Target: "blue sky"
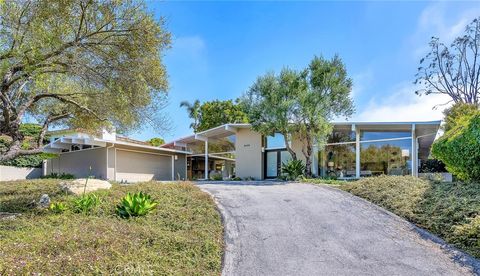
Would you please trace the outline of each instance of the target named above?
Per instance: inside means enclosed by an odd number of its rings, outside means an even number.
[[[433,120],[442,118],[440,108],[432,110],[435,105],[446,101],[444,97],[432,96],[419,98],[414,94],[415,88],[413,82],[419,60],[427,52],[429,39],[434,35],[447,42],[463,32],[464,26],[480,13],[480,5],[476,2],[433,3],[429,2],[167,2],[151,1],[147,3],[157,18],[163,16],[173,39],[172,48],[165,53],[164,60],[169,76],[169,104],[164,111],[171,121],[171,130],[163,134],[151,128],[130,135],[143,140],[160,136],[167,140],[191,134],[190,121],[185,110],[178,107],[181,101],[225,99],[235,99],[248,89],[258,76],[270,71],[278,72],[285,66],[298,69],[303,68],[316,54],[328,57],[338,53],[345,63],[350,76],[354,82],[353,95],[357,112],[350,120],[381,121]]]

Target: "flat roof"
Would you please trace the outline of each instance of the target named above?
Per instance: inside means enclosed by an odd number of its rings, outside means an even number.
[[[428,134],[432,132],[437,132],[442,120],[437,120],[435,121],[424,121],[402,122],[389,122],[355,121],[333,122],[334,127],[342,127],[342,126],[351,128],[353,125],[361,127],[363,129],[377,129],[380,127],[385,127],[389,130],[405,130],[410,129],[412,125],[415,125],[419,136]],[[171,147],[180,146],[206,140],[206,138],[211,139],[215,139],[227,137],[235,134],[237,129],[242,128],[251,128],[251,124],[245,123],[239,124],[234,123],[230,124],[225,124],[194,134],[176,139],[160,146],[168,148]]]

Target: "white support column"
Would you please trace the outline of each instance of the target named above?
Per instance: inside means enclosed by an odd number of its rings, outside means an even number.
[[[208,164],[209,164],[208,159],[208,139],[205,139],[205,180],[208,180],[209,177],[208,172],[209,167]]]
[[[417,163],[418,158],[417,149],[416,128],[415,124],[412,124],[411,131],[412,140],[411,149],[411,169],[412,171],[411,172],[412,176],[418,176],[418,167]]]
[[[361,173],[360,168],[360,132],[359,128],[355,125],[352,125],[352,130],[356,131],[355,132],[356,140],[355,146],[356,152],[356,174],[356,178],[360,178]]]

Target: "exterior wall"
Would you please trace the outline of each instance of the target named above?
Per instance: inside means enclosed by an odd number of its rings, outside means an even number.
[[[115,175],[116,171],[115,168],[116,156],[116,152],[115,148],[110,146],[110,147],[107,146],[108,155],[107,158],[107,179],[110,180],[115,180]]]
[[[154,153],[139,152],[121,149],[117,149],[116,154],[116,180],[121,181],[134,182],[156,180],[172,180],[172,155],[166,155]]]
[[[9,166],[0,166],[0,181],[4,181],[21,180],[39,178],[43,175],[43,169],[41,168],[25,168]]]
[[[236,141],[235,145],[236,151],[235,155],[236,159],[236,176],[244,178],[247,177],[253,177],[256,179],[263,179],[263,163],[262,140],[262,135],[253,131],[249,129],[238,129],[236,136]]]
[[[106,171],[106,148],[96,148],[92,149],[64,153],[60,154],[58,158],[51,159],[46,162],[47,167],[46,170],[46,174],[55,173],[64,173],[73,174],[77,178],[84,178],[90,176],[100,179],[107,179]],[[92,170],[90,172],[90,165]]]
[[[186,155],[184,154],[176,154],[177,158],[178,159],[174,161],[174,179],[177,180],[186,180],[187,178],[187,174],[186,159]]]

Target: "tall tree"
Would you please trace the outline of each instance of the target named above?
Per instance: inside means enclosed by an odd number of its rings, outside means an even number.
[[[272,73],[267,73],[266,75],[259,77],[246,93],[241,97],[241,103],[248,116],[253,129],[265,136],[270,136],[276,133],[281,133],[284,138],[285,145],[293,160],[297,160],[296,152],[292,149],[291,145],[292,133],[294,133],[295,126],[292,124],[292,120],[295,115],[295,108],[297,103],[299,91],[302,84],[297,72],[287,68],[283,68],[279,75]]]
[[[271,73],[259,78],[242,99],[253,129],[265,135],[271,135],[276,132],[283,134],[286,147],[293,160],[297,159],[296,153],[291,147],[291,139],[297,139],[302,142],[302,152],[306,161],[305,175],[311,176],[311,161],[314,145],[323,143],[331,132],[332,128],[329,122],[336,117],[341,116],[350,117],[353,113],[354,109],[351,97],[352,81],[348,78],[345,66],[339,57],[336,56],[330,60],[315,56],[307,68],[301,71],[297,71],[285,68],[277,75]]]
[[[241,107],[238,103],[238,101],[228,100],[222,101],[218,100],[204,102],[200,107],[200,120],[198,126],[198,131],[202,131],[218,126],[229,123],[247,123],[248,121],[247,115],[244,113]]]
[[[298,104],[292,122],[296,127],[294,131],[295,135],[302,141],[302,152],[306,161],[306,175],[311,177],[311,164],[313,149],[315,144],[321,145],[325,143],[329,134],[331,133],[332,127],[330,123],[334,118],[342,116],[346,118],[350,117],[354,111],[353,101],[350,94],[352,89],[352,81],[348,76],[345,66],[342,61],[338,56],[334,56],[330,61],[321,57],[314,57],[307,68],[299,74],[302,84],[298,94]]]
[[[189,127],[193,129],[195,133],[198,132],[198,128],[200,119],[200,102],[197,98],[193,103],[189,103],[188,101],[183,101],[180,103],[180,107],[185,107],[187,111],[189,116],[193,121],[190,125],[191,126]]]
[[[78,127],[92,131],[103,126],[114,126],[120,131],[141,127],[145,122],[154,123],[162,121],[162,117],[150,115],[157,114],[158,109],[164,106],[166,91],[168,87],[166,71],[162,63],[161,52],[170,45],[170,34],[164,30],[163,20],[156,21],[141,1],[130,1],[100,0],[94,1],[72,0],[60,1],[38,0],[0,1],[0,135],[8,136],[10,140],[7,150],[1,152],[0,161],[12,159],[19,155],[34,154],[41,151],[41,143],[49,126],[56,125]],[[37,138],[37,146],[23,150],[21,146],[25,138],[20,131],[20,125],[26,116],[35,118],[42,126]]]
[[[195,100],[192,104],[186,101],[181,102],[180,106],[185,107],[190,117],[193,121],[190,126],[194,131],[195,133],[228,123],[247,123],[248,119],[238,101],[228,100],[223,101],[219,100],[209,101],[202,103],[199,102],[199,100]]]
[[[420,60],[420,65],[417,72],[415,83],[424,87],[416,91],[416,95],[445,94],[451,98],[450,102],[474,104],[478,106],[480,102],[480,16],[475,19],[466,27],[464,35],[455,39],[449,47],[443,43],[436,37],[432,37],[430,44],[431,50],[425,57]]]

